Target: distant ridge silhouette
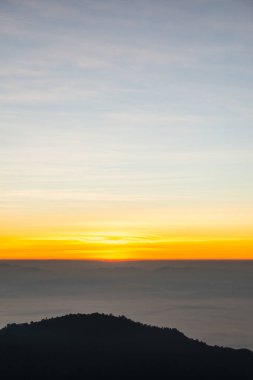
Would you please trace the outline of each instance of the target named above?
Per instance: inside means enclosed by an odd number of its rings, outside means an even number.
[[[229,379],[253,379],[253,352],[245,349],[238,350],[216,346],[212,347],[202,342],[188,338],[176,329],[154,327],[135,322],[123,316],[117,316],[96,313],[92,314],[73,314],[40,321],[22,324],[11,324],[0,330],[0,378],[4,380],[11,379],[39,380],[78,379],[106,379],[110,380],[133,379]]]

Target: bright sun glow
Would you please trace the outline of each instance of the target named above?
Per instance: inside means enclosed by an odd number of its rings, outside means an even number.
[[[54,236],[13,237],[6,237],[1,239],[1,258],[26,259],[60,259],[115,260],[151,260],[155,259],[159,260],[172,259],[248,259],[252,258],[253,239],[248,238],[237,238],[219,237],[213,238],[206,236],[170,237],[164,234],[157,235],[111,232],[94,232],[89,234]]]

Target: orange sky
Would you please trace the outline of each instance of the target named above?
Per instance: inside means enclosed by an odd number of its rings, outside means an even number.
[[[184,204],[180,207],[168,207],[168,205],[153,205],[148,202],[144,205],[134,204],[115,204],[111,201],[102,205],[91,202],[89,206],[81,202],[79,208],[72,208],[72,201],[70,206],[61,200],[58,204],[47,199],[44,206],[38,199],[33,208],[29,207],[29,200],[15,208],[7,207],[0,217],[1,234],[0,239],[0,259],[73,259],[106,260],[137,260],[184,259],[253,259],[252,215],[247,208],[241,208],[223,207],[222,212],[220,208],[195,205],[194,209]]]
[[[196,237],[169,237],[161,234],[152,235],[147,234],[137,235],[132,233],[128,234],[120,233],[115,234],[106,232],[91,233],[75,236],[33,236],[29,237],[19,236],[2,236],[0,240],[1,244],[0,259],[68,259],[101,260],[137,260],[198,259],[253,259],[253,239],[247,238],[226,238],[218,237],[214,238],[202,236]]]

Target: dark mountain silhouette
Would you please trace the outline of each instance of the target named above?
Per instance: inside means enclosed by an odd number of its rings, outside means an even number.
[[[118,317],[96,313],[87,315],[77,314],[43,320],[39,322],[27,324],[12,324],[0,330],[0,379],[50,380],[67,379],[108,379],[112,380],[131,379],[239,379],[253,379],[253,353],[247,349],[238,350],[220,347],[212,347],[198,341],[190,339],[175,329],[153,327],[134,322],[122,316]]]

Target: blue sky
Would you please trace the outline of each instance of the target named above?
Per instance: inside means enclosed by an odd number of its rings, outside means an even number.
[[[0,205],[2,217],[1,226],[12,222],[34,224],[34,215],[42,220],[47,209],[48,216],[57,214],[66,223],[92,223],[99,218],[104,223],[124,224],[143,223],[166,226],[182,225],[184,229],[194,225],[231,226],[252,231],[253,185],[252,165],[253,161],[252,95],[253,61],[252,39],[253,33],[253,3],[246,0],[130,1],[105,1],[7,0],[0,3],[1,60],[0,65],[1,84],[0,89],[0,162],[1,178]],[[135,212],[135,218],[128,215]]]

